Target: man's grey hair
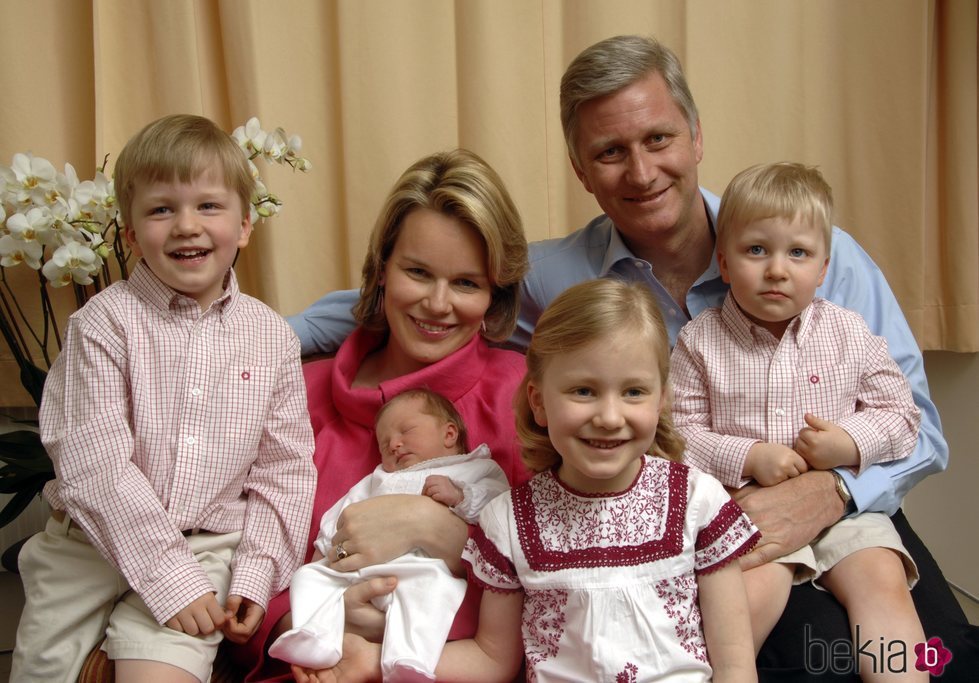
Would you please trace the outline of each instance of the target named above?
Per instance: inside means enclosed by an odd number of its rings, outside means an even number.
[[[581,105],[591,100],[614,93],[654,73],[658,73],[664,78],[671,96],[683,113],[689,125],[692,138],[696,135],[698,113],[679,60],[672,51],[653,38],[635,35],[620,35],[603,40],[585,49],[570,64],[562,77],[560,89],[560,105],[562,125],[569,153],[573,161],[578,165],[577,148],[578,109]]]

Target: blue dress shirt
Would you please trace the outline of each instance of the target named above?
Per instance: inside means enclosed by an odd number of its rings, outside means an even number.
[[[922,478],[947,468],[948,452],[936,407],[931,401],[921,353],[898,303],[879,268],[849,234],[834,225],[830,260],[827,275],[815,294],[861,314],[874,334],[886,337],[890,353],[910,381],[916,406],[921,410],[922,420],[917,445],[910,457],[869,467],[858,479],[847,469],[837,470],[847,483],[858,511],[880,511],[891,515],[898,509],[905,494]],[[721,278],[715,251],[710,264],[686,295],[687,315],[653,274],[650,264],[630,253],[608,216],[601,215],[579,230],[567,236],[530,244],[530,270],[524,281],[518,326],[510,342],[520,348],[526,348],[539,315],[557,295],[572,285],[589,279],[609,277],[642,282],[649,286],[661,306],[672,346],[682,325],[707,308],[721,306],[728,288]],[[360,295],[356,289],[329,293],[301,313],[288,319],[302,343],[303,353],[335,350],[355,326],[350,310]],[[712,227],[721,199],[701,187]]]

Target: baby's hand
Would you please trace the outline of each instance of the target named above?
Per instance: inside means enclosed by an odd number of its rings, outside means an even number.
[[[347,633],[343,639],[343,656],[333,669],[314,670],[293,665],[291,667],[294,678],[299,683],[361,683],[381,680],[380,657],[380,645],[369,642],[358,636]]]
[[[806,460],[796,451],[781,444],[760,442],[752,445],[747,454],[744,469],[744,476],[750,477],[763,486],[772,486],[808,471],[809,466]]]
[[[216,599],[214,593],[206,593],[182,609],[173,617],[167,621],[165,625],[173,630],[194,636],[201,635],[208,635],[223,627],[226,619],[225,613]]]
[[[251,600],[238,595],[229,595],[225,607],[226,622],[222,630],[227,639],[238,644],[245,643],[255,632],[263,621],[265,614],[265,610]]]
[[[859,449],[850,434],[837,424],[806,413],[804,418],[808,426],[801,429],[794,445],[795,450],[806,460],[812,469],[826,470],[841,466],[858,466],[860,462]]]
[[[450,507],[456,506],[463,501],[463,491],[451,481],[448,477],[441,475],[430,475],[427,478],[423,487],[423,494],[438,502]]]

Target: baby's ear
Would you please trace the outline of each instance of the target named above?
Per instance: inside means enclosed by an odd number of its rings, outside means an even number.
[[[458,443],[459,431],[456,425],[450,422],[446,422],[444,430],[444,448],[454,448]]]

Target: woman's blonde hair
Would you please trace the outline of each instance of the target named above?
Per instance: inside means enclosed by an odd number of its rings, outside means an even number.
[[[518,212],[499,175],[476,154],[463,148],[427,156],[416,162],[403,173],[389,195],[374,226],[362,272],[361,296],[354,309],[355,319],[368,330],[385,333],[389,327],[382,306],[383,288],[381,284],[385,263],[393,250],[405,218],[411,211],[423,208],[456,218],[477,231],[486,245],[488,274],[492,288],[490,305],[484,318],[485,328],[483,335],[491,341],[505,341],[514,331],[519,310],[520,284],[528,268],[527,244]]]
[[[225,185],[239,197],[243,216],[249,216],[251,197],[255,183],[245,153],[229,135],[208,118],[194,115],[178,114],[163,117],[147,125],[127,142],[116,161],[113,169],[114,185],[123,223],[129,227],[136,183],[172,182],[191,183],[213,167],[221,172]]]
[[[551,302],[537,322],[527,354],[527,372],[515,399],[516,427],[525,464],[533,471],[544,471],[559,463],[562,458],[552,445],[546,428],[538,425],[532,412],[528,394],[529,382],[540,383],[548,361],[559,355],[569,353],[614,334],[625,332],[639,343],[649,344],[655,349],[659,372],[666,397],[650,453],[679,462],[685,443],[673,424],[671,412],[672,394],[668,380],[670,356],[669,338],[658,304],[647,287],[641,284],[599,278],[581,283],[566,290]]]

